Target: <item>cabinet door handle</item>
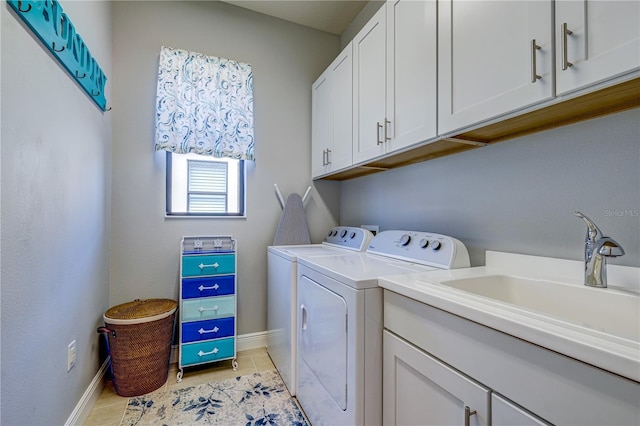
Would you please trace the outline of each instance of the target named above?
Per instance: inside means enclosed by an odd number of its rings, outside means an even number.
[[[562,71],[566,70],[574,64],[568,61],[568,51],[567,42],[568,36],[574,33],[567,28],[567,24],[566,22],[561,25],[562,47]]]
[[[391,123],[389,120],[385,119],[384,134],[384,135],[385,142],[392,140],[390,139],[392,138],[388,137],[388,127]]]
[[[377,136],[377,145],[379,145],[383,143],[384,142],[380,140],[380,130],[381,130],[383,126],[378,121],[377,123],[377,127],[376,132]]]
[[[469,406],[465,406],[465,415],[464,413],[465,419],[465,426],[470,426],[470,417],[477,414],[477,412],[474,408],[473,411]]]
[[[531,65],[532,67],[531,82],[534,83],[539,79],[542,79],[542,76],[538,75],[537,72],[537,53],[536,51],[541,49],[541,47],[540,46],[536,44],[536,40],[534,38],[531,42]]]
[[[326,150],[327,152],[327,165],[330,165],[331,164],[330,155],[332,151],[333,150],[328,149]]]
[[[326,150],[327,149],[323,150],[323,155],[322,166],[326,166]]]

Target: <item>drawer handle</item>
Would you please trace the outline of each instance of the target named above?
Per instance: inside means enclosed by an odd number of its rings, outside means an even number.
[[[216,333],[220,330],[219,329],[216,325],[214,328],[210,330],[206,330],[202,328],[201,327],[198,331],[198,333],[202,335],[202,334],[209,333]]]
[[[201,284],[198,288],[200,292],[204,291],[205,290],[218,290],[219,288],[219,286],[216,282],[216,284],[210,287],[206,287],[202,285]]]
[[[220,266],[217,262],[216,263],[207,265],[202,263],[199,266],[199,267],[202,271],[203,269],[208,267],[212,267],[216,269]]]
[[[201,350],[199,351],[197,355],[200,357],[207,355],[217,354],[219,351],[219,350],[216,346],[212,351],[208,352],[204,352]]]
[[[206,311],[218,311],[219,307],[217,305],[212,308],[207,308],[201,307],[198,309],[201,314]]]
[[[470,426],[470,417],[477,414],[477,412],[474,408],[473,411],[469,406],[465,406],[465,426]]]

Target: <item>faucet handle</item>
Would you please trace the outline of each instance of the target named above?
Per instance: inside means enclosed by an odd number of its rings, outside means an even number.
[[[619,245],[616,241],[609,237],[603,237],[598,240],[596,250],[600,255],[608,257],[616,257],[623,256],[625,253],[624,249]]]
[[[584,220],[588,228],[587,233],[587,240],[594,241],[597,235],[603,235],[602,231],[601,231],[593,221],[585,215],[579,211],[574,211],[574,215]]]

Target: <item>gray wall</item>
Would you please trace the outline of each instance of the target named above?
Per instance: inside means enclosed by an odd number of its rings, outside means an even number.
[[[6,4],[0,3],[1,24],[1,257],[1,403],[2,425],[64,424],[99,368],[98,337],[95,330],[108,304],[109,271],[111,114],[101,112]],[[64,2],[64,9],[109,79],[112,84],[110,5],[106,2]],[[75,339],[77,343],[77,365],[67,373],[67,344]]]
[[[113,2],[114,48],[113,175],[111,269],[111,304],[117,304],[137,298],[163,297],[178,298],[179,244],[183,235],[232,234],[238,241],[238,333],[243,334],[266,331],[266,246],[272,242],[281,211],[272,184],[279,185],[285,197],[292,192],[303,193],[310,184],[311,85],[339,52],[339,37],[218,2]],[[159,52],[162,45],[238,60],[252,64],[254,76],[254,94],[256,162],[247,169],[247,219],[166,219],[164,215],[165,203],[165,154],[153,152],[155,111],[154,106]],[[339,183],[319,182],[306,208],[313,241],[319,241],[326,230],[338,222]]]
[[[573,216],[573,211],[580,210],[596,222],[602,231],[618,241],[627,252],[610,263],[640,267],[640,109],[628,111],[500,143],[495,145],[344,182],[341,193],[341,222],[348,225],[378,224],[384,229],[422,230],[450,235],[458,238],[468,246],[473,266],[484,264],[484,253],[486,249],[578,260],[582,258],[586,228],[583,221]]]

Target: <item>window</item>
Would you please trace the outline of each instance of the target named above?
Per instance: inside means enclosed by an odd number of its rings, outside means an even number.
[[[245,170],[244,161],[226,158],[218,158],[193,154],[178,154],[167,152],[167,215],[194,216],[244,216]]]

